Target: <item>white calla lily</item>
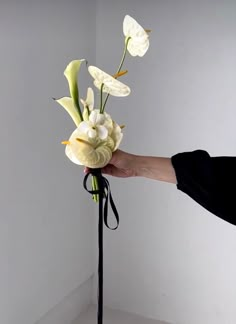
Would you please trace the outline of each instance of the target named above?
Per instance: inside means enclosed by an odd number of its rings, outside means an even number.
[[[149,37],[146,31],[145,30],[135,19],[128,15],[126,15],[123,22],[123,30],[124,34],[126,37],[126,42],[128,39],[128,42],[127,49],[132,56],[140,56],[140,57],[144,56],[147,51],[149,47]]]
[[[90,86],[87,90],[87,98],[85,100],[81,99],[80,100],[84,107],[84,109],[87,108],[90,110],[88,111],[92,111],[94,106],[94,93],[92,88]]]
[[[77,109],[75,108],[74,103],[72,99],[73,98],[68,97],[65,97],[55,100],[57,102],[67,111],[73,120],[77,127],[78,127],[81,121],[81,119]]]
[[[75,107],[78,111],[80,118],[82,121],[82,117],[79,102],[79,92],[78,88],[77,79],[78,73],[81,65],[85,60],[86,59],[83,59],[79,60],[74,60],[69,63],[66,68],[64,72],[64,74],[67,79],[69,86],[70,93]]]
[[[89,65],[88,70],[90,74],[94,79],[94,84],[99,90],[103,85],[103,92],[109,93],[111,95],[120,97],[127,96],[130,94],[130,88],[126,85],[105,72],[94,66],[90,66]]]
[[[93,89],[89,87],[87,90],[87,96],[85,100],[84,99],[80,99],[80,100],[84,107],[83,114],[83,118],[86,122],[88,120],[90,112],[93,110],[94,106],[94,94]]]

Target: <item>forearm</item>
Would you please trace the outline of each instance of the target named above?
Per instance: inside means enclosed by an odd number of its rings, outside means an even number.
[[[159,157],[143,156],[139,156],[135,155],[133,159],[133,167],[135,171],[136,176],[144,177],[161,181],[163,181],[176,184],[177,182],[174,168],[173,167],[170,158]]]

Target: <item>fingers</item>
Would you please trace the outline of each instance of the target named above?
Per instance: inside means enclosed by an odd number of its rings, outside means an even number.
[[[110,164],[106,165],[106,166],[102,168],[102,173],[105,174],[110,175],[114,175],[114,171],[115,167],[113,165]]]
[[[85,174],[89,173],[90,170],[87,166],[86,168],[85,166],[84,171]]]

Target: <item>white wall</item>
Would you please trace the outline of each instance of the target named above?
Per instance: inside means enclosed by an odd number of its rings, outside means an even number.
[[[106,108],[118,122],[126,124],[124,141],[121,148],[130,152],[141,154],[169,156],[179,152],[195,150],[199,148],[207,150],[212,155],[236,155],[236,137],[235,132],[236,108],[236,94],[235,90],[236,78],[236,2],[214,0],[187,1],[121,0],[117,1],[97,0],[97,65],[112,74],[118,65],[123,46],[122,25],[123,18],[127,13],[134,17],[147,28],[152,29],[150,50],[143,59],[129,57],[126,66],[130,73],[122,79],[133,89],[130,97],[120,99],[112,98]],[[236,258],[236,228],[212,215],[171,185],[143,179],[132,179],[122,180],[109,178],[121,219],[119,228],[116,232],[105,230],[104,267],[104,297],[105,305],[154,318],[182,324],[232,324],[236,322]],[[96,300],[96,283],[94,289],[94,303]]]
[[[82,189],[83,169],[71,163],[64,154],[64,147],[59,143],[68,137],[74,129],[73,121],[51,98],[69,95],[67,82],[63,74],[64,69],[70,60],[78,58],[86,58],[95,64],[95,15],[96,9],[94,0],[80,1],[72,0],[22,1],[2,0],[0,4],[0,40],[1,44],[0,59],[1,68],[0,77],[1,111],[0,126],[2,143],[1,174],[1,243],[0,270],[1,274],[0,323],[5,324],[32,324],[93,274],[93,248],[92,231],[94,219],[94,206],[91,202],[91,197]],[[85,97],[85,87],[88,79],[86,70],[83,66],[81,70],[83,91],[81,95]]]

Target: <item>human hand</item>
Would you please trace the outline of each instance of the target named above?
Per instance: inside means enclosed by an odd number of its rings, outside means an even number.
[[[102,168],[102,173],[105,174],[113,176],[118,177],[124,178],[137,176],[137,171],[134,166],[135,166],[135,161],[137,157],[138,156],[119,150],[118,150],[114,152],[110,161],[109,164]],[[88,173],[89,169],[87,166],[84,170],[85,173]]]

